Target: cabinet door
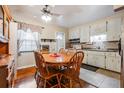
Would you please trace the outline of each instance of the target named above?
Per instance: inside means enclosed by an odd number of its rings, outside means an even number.
[[[116,65],[115,69],[117,72],[121,72],[121,57],[117,52],[116,54],[116,58],[115,59],[116,64],[115,67]]]
[[[80,36],[79,31],[80,30],[79,27],[74,27],[76,28],[70,28],[69,31],[69,39],[74,39],[79,38],[79,34]]]
[[[96,56],[89,54],[88,55],[88,64],[94,66],[96,66],[96,62],[95,64],[96,60]]]
[[[118,72],[120,72],[121,66],[121,62],[120,58],[119,58],[112,56],[107,56],[106,59],[106,69]]]
[[[80,36],[79,32],[80,28],[79,27],[75,27],[75,29],[74,27],[72,33],[73,31],[73,39],[79,38]]]
[[[99,28],[98,30],[100,33],[100,35],[106,35],[106,20],[103,20],[105,21],[101,21],[99,24]]]
[[[71,38],[74,39],[75,39],[75,29],[73,28],[71,32],[71,36],[72,34]]]
[[[106,59],[106,69],[110,70],[114,70],[114,64],[115,66],[114,62],[115,64],[114,60],[115,61],[113,56],[107,56]]]
[[[97,28],[96,24],[92,24],[90,27],[90,32],[91,30],[90,35],[92,36],[96,35],[96,26]]]
[[[121,33],[121,18],[115,18],[107,20],[107,40],[110,41],[114,41],[119,40]]]
[[[106,30],[106,21],[100,21],[100,22],[92,24],[90,29],[91,33],[90,41],[92,42],[105,41],[106,41],[106,33],[107,35]]]
[[[96,55],[96,63],[95,61],[96,66],[101,68],[105,68],[105,56],[102,56]]]
[[[115,71],[120,72],[121,72],[121,59],[117,57],[116,57],[115,61],[116,63],[114,69]]]
[[[75,36],[76,34],[76,38],[80,38],[80,29],[81,28],[77,27],[75,32],[76,32]]]
[[[80,33],[80,42],[89,42],[90,40],[89,30],[89,26],[85,27],[82,27]]]

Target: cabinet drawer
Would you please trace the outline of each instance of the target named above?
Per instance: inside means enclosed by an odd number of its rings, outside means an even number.
[[[116,56],[116,52],[106,52],[106,56]]]
[[[105,55],[105,52],[101,52],[93,51],[88,51],[88,56],[89,54],[92,55]]]

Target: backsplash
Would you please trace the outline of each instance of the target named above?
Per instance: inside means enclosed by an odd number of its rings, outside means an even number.
[[[73,44],[74,49],[75,48],[80,49],[88,49],[86,48],[95,49],[99,49],[103,50],[108,49],[118,49],[118,43],[120,42],[116,41],[113,41],[115,42],[94,42],[90,44],[91,43],[81,44],[75,44],[77,45]]]

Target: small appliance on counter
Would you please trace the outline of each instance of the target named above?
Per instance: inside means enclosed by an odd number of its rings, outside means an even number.
[[[78,49],[82,49],[81,45],[80,44],[76,44],[72,46],[74,47],[72,48]]]

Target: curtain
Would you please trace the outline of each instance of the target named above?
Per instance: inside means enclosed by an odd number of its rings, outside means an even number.
[[[42,31],[42,27],[40,26],[30,24],[22,23],[18,23],[18,29],[20,29],[26,31],[27,31],[28,28],[32,29],[31,30],[31,31],[38,32]]]

